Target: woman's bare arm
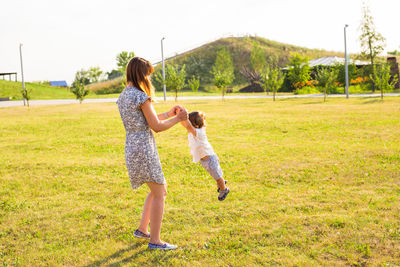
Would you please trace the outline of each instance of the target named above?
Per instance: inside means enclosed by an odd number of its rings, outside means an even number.
[[[158,133],[159,132],[164,131],[170,128],[180,121],[187,120],[188,115],[186,110],[182,110],[174,117],[169,120],[165,120],[161,121],[156,113],[156,112],[150,100],[146,100],[141,106],[141,108],[148,124],[152,130]]]
[[[170,110],[167,112],[161,113],[157,115],[158,119],[161,120],[165,120],[174,116],[179,112],[177,111],[184,109],[180,106],[179,105],[175,106]]]

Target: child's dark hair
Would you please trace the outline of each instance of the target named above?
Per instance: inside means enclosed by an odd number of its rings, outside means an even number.
[[[203,112],[199,111],[194,111],[190,113],[189,114],[189,120],[193,126],[193,127],[198,128],[203,128],[201,127],[205,126],[204,119],[205,121],[205,114]]]

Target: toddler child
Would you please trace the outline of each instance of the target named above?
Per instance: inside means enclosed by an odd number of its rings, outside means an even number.
[[[193,157],[193,162],[200,162],[205,169],[217,182],[219,195],[217,200],[223,201],[226,197],[230,191],[228,187],[225,186],[226,182],[223,178],[223,173],[220,166],[218,156],[214,152],[212,147],[208,141],[206,134],[205,127],[205,122],[206,118],[204,113],[200,111],[194,111],[189,114],[189,119],[181,122],[183,126],[187,129],[188,133],[189,146]]]

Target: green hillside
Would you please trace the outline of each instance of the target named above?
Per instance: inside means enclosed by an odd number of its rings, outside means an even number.
[[[73,94],[71,93],[69,89],[60,87],[52,87],[48,85],[39,84],[35,83],[31,83],[27,82],[25,86],[27,90],[31,90],[31,99],[66,99],[75,98]],[[21,100],[23,99],[21,94],[22,86],[21,82],[8,81],[4,80],[0,80],[0,97],[10,97],[14,100]]]
[[[282,66],[288,65],[291,53],[298,53],[311,59],[329,56],[343,56],[343,52],[336,52],[316,49],[312,49],[276,42],[260,37],[231,37],[220,39],[197,48],[182,54],[177,55],[171,58],[166,60],[167,64],[172,62],[179,65],[186,64],[186,72],[188,77],[194,75],[199,76],[202,86],[212,84],[212,76],[210,72],[216,57],[216,51],[220,46],[224,46],[230,51],[233,61],[235,69],[235,78],[234,85],[244,84],[248,81],[239,71],[245,66],[250,67],[250,55],[253,47],[256,43],[260,48],[264,50],[267,56],[276,55],[280,58],[279,64]],[[157,90],[161,88],[160,84],[153,78],[153,84]],[[158,64],[155,69],[156,73],[161,71],[161,64]]]

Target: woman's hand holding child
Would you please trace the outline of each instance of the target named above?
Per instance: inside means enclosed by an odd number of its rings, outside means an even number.
[[[180,108],[177,111],[176,116],[181,120],[179,121],[184,121],[188,119],[188,114],[186,109],[182,107],[178,106]]]

